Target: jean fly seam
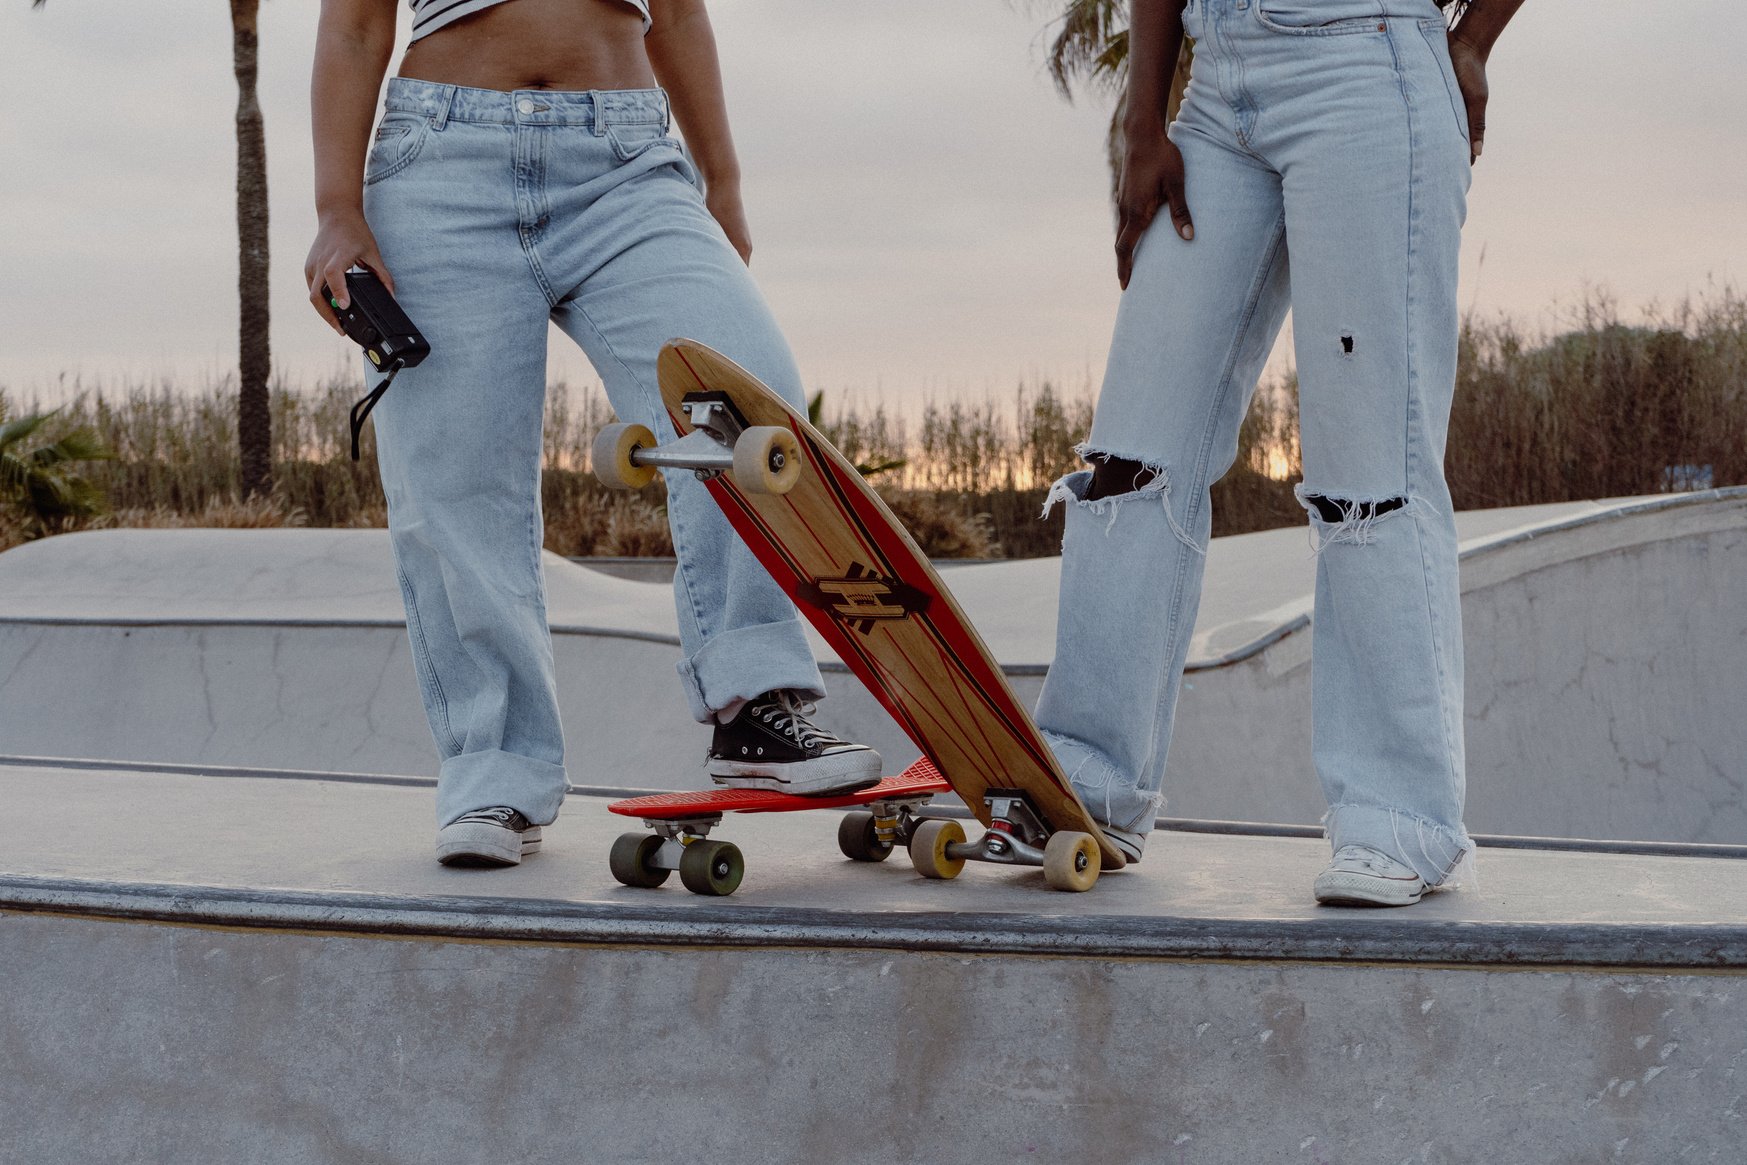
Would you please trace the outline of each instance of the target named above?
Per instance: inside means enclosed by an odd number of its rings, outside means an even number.
[[[397,565],[396,571],[406,600],[405,604],[411,640],[420,665],[417,669],[427,679],[440,715],[441,726],[449,746],[457,756],[464,751],[463,745],[456,739],[449,715],[446,697],[437,674],[417,610],[415,596],[404,570]]]
[[[510,130],[515,136],[515,183],[517,194],[517,239],[537,284],[550,307],[556,305],[557,299],[539,258],[535,244],[535,227],[527,221],[524,206],[535,211],[534,218],[539,219],[538,211],[543,199],[543,176],[542,161],[536,157],[539,152],[535,144],[540,141],[537,130],[518,126]]]

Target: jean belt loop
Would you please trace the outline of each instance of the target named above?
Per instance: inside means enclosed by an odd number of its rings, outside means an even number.
[[[604,136],[607,131],[602,91],[590,89],[588,93],[591,111],[592,129],[595,136]]]
[[[445,86],[437,102],[436,113],[432,120],[433,128],[438,131],[445,129],[458,88],[454,85]]]

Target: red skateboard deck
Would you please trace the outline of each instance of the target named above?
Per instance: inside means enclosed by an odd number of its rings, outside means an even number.
[[[878,784],[851,794],[821,797],[801,796],[774,791],[735,788],[658,794],[615,801],[608,806],[610,813],[646,820],[674,820],[729,813],[771,813],[860,806],[884,800],[907,799],[951,791],[951,787],[926,759],[921,759],[900,775],[883,778]]]

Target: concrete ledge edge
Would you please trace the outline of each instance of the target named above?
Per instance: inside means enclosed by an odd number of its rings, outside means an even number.
[[[737,906],[700,900],[648,906],[478,897],[413,898],[371,894],[126,883],[0,875],[0,918],[7,912],[55,913],[176,924],[540,943],[688,947],[890,949],[910,952],[1112,958],[1195,959],[1433,964],[1485,967],[1584,967],[1650,971],[1747,968],[1747,924],[1519,924],[1393,919],[1232,920],[1084,915],[1070,918],[998,913],[928,912],[857,913],[808,908]]]

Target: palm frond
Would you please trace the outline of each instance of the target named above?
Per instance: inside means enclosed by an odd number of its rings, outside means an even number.
[[[34,538],[63,530],[79,520],[98,516],[106,511],[106,495],[98,485],[71,470],[73,463],[107,459],[113,457],[93,430],[81,427],[62,434],[55,441],[26,448],[24,444],[61,410],[57,409],[0,423],[0,505],[15,512],[25,537]]]
[[[1125,75],[1128,10],[1126,0],[1069,0],[1060,18],[1059,28],[1049,48],[1046,63],[1052,79],[1063,96],[1071,100],[1075,81],[1083,81],[1101,90],[1119,87]],[[1121,50],[1113,53],[1113,41],[1120,38]]]
[[[46,469],[62,463],[111,459],[114,455],[104,447],[98,437],[90,431],[81,429],[66,434],[54,443],[36,448],[28,455],[31,463],[40,469]]]
[[[0,425],[0,451],[21,443],[28,438],[60,410],[54,410],[47,413],[31,414]]]

